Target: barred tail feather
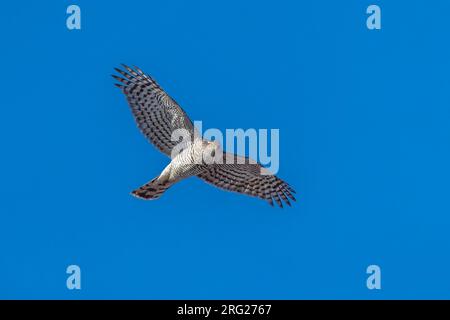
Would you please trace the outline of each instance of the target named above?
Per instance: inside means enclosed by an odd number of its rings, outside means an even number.
[[[160,197],[171,185],[171,184],[167,182],[163,183],[159,183],[155,177],[153,180],[133,191],[132,190],[132,195],[136,196],[138,198],[146,200],[154,200],[160,198]]]

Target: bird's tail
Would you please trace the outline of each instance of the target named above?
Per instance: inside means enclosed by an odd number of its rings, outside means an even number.
[[[160,198],[160,197],[171,185],[171,183],[167,182],[161,183],[157,181],[157,178],[154,178],[154,179],[144,185],[133,191],[132,190],[132,195],[136,196],[138,198],[146,200],[152,200]]]

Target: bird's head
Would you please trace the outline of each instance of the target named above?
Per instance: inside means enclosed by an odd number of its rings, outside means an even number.
[[[220,144],[218,141],[214,141],[204,140],[203,143],[203,157],[206,162],[215,163],[217,159],[221,159],[222,157],[222,149]]]

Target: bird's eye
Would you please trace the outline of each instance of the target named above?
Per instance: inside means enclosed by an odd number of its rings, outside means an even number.
[[[215,150],[213,150],[211,154],[212,157],[215,157]]]

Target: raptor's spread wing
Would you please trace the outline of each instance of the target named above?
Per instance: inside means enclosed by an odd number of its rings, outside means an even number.
[[[116,68],[115,70],[123,77],[115,75],[112,76],[121,83],[114,84],[120,88],[125,95],[131,108],[134,117],[142,133],[162,152],[170,157],[172,150],[180,141],[172,141],[172,134],[175,129],[185,129],[190,135],[190,139],[193,139],[194,131],[195,130],[192,122],[184,111],[152,78],[137,67],[131,68],[123,64],[124,70]]]
[[[273,205],[273,199],[282,208],[282,200],[290,205],[289,199],[295,201],[293,194],[295,191],[285,182],[276,176],[268,174],[261,174],[267,171],[261,165],[248,158],[241,157],[230,153],[224,153],[224,159],[223,164],[214,164],[208,165],[206,170],[197,176],[201,179],[222,189],[245,194],[261,198]]]

